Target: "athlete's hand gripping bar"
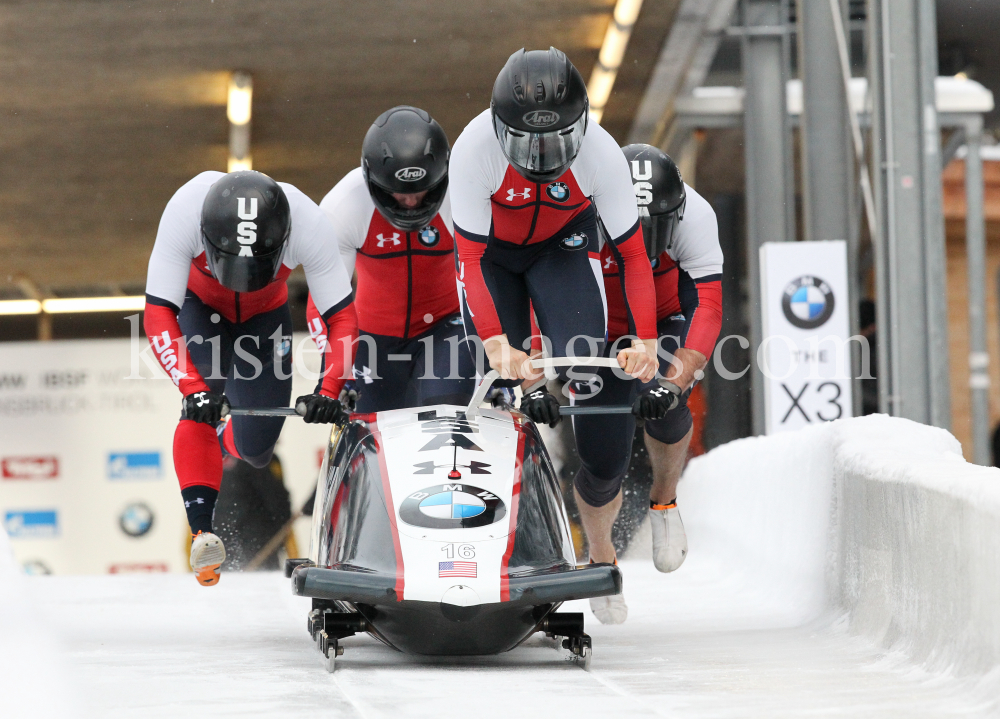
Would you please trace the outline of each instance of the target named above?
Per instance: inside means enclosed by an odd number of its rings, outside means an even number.
[[[346,422],[349,414],[344,409],[339,400],[319,394],[311,394],[298,397],[293,408],[285,407],[259,408],[230,408],[229,413],[236,415],[278,417],[301,416],[306,423],[324,424]]]
[[[619,368],[617,358],[593,357],[558,357],[531,360],[531,366],[535,369],[545,369],[561,367],[581,366]],[[496,370],[491,370],[485,376],[473,396],[466,410],[466,416],[471,417],[478,414],[480,405],[485,399],[494,381],[501,377]],[[588,407],[560,407],[560,415],[609,414],[625,414],[633,412],[631,406],[622,405],[618,406]]]

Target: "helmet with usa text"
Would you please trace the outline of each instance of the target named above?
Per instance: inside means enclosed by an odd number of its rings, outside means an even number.
[[[287,197],[280,185],[267,175],[254,171],[240,171],[224,175],[210,187],[203,203],[201,217],[201,233],[208,266],[214,277],[224,286],[236,292],[251,292],[261,289],[275,280],[281,265],[291,228],[291,213]]]
[[[450,149],[447,137],[440,125],[426,111],[410,106],[397,106],[380,115],[368,130],[363,142],[361,163],[363,175],[371,197],[378,211],[394,226],[405,231],[418,231],[430,224],[444,202],[448,184],[448,168]]]
[[[561,51],[551,46],[547,51],[526,51],[522,48],[511,55],[498,77],[493,88],[491,111],[495,133],[507,159],[520,175],[532,182],[546,182],[557,179],[569,169],[582,147],[589,116],[589,104],[586,85],[579,72]]]
[[[622,149],[629,164],[648,256],[652,260],[673,246],[679,223],[683,220],[686,204],[686,191],[680,172],[673,160],[658,148],[645,144],[631,144]]]

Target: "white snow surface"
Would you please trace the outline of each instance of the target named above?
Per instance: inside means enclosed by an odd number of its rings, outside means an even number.
[[[985,572],[1000,543],[979,552],[970,546],[995,537],[1000,523],[1000,471],[967,466],[950,434],[901,420],[875,416],[776,436],[737,441],[692,462],[679,488],[679,502],[689,534],[689,560],[673,575],[658,574],[648,560],[648,532],[622,564],[629,618],[622,626],[600,626],[580,601],[563,609],[586,612],[595,650],[590,672],[580,668],[539,635],[509,653],[494,657],[438,658],[404,656],[366,636],[350,637],[333,676],[324,670],[304,627],[309,601],[292,596],[288,580],[278,573],[226,574],[217,587],[201,588],[190,575],[19,577],[0,533],[0,716],[5,717],[376,717],[609,717],[613,716],[732,717],[924,717],[1000,715],[1000,675],[991,642],[997,641],[998,604],[993,602],[1000,564]],[[972,528],[940,539],[957,566],[914,571],[914,551],[927,552],[922,530],[942,531],[933,520],[940,505]],[[963,609],[939,586],[943,581],[969,592]],[[944,636],[930,630],[932,622],[951,630]],[[957,633],[949,622],[964,622],[966,631]],[[936,584],[926,574],[947,575]]]

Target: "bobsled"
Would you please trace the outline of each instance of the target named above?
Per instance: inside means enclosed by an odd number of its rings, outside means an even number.
[[[440,405],[352,415],[349,422],[333,427],[317,482],[309,558],[287,560],[286,571],[296,595],[313,598],[306,625],[331,672],[343,651],[342,638],[364,632],[404,653],[423,655],[488,655],[509,651],[537,632],[543,632],[579,662],[588,665],[593,644],[584,630],[583,614],[557,611],[567,601],[621,593],[622,581],[618,567],[608,564],[577,565],[559,481],[535,425],[514,407],[482,405],[497,374],[492,370],[482,381],[468,406]],[[537,367],[577,365],[608,366],[615,361],[603,358],[560,358],[535,361]]]

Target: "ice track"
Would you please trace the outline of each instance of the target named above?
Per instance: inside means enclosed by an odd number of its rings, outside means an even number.
[[[583,601],[565,609],[585,612],[595,652],[589,673],[538,635],[504,656],[451,659],[404,656],[363,635],[347,639],[335,674],[326,673],[304,627],[309,601],[292,596],[288,580],[278,573],[226,574],[218,587],[200,588],[191,575],[21,577],[0,532],[0,718],[155,717],[419,717],[477,719],[649,716],[733,718],[1000,716],[1000,588],[996,548],[1000,546],[1000,471],[967,465],[950,434],[902,420],[871,416],[782,435],[734,442],[690,463],[678,492],[690,542],[689,560],[674,574],[661,576],[650,564],[648,533],[633,540],[634,554],[622,562],[629,617],[624,626],[601,626]]]
[[[27,583],[37,611],[56,640],[49,650],[59,655],[72,703],[83,717],[331,717],[603,717],[626,716],[716,717],[802,717],[807,715],[866,717],[934,717],[975,714],[978,707],[962,698],[961,687],[891,662],[870,645],[820,620],[804,625],[794,611],[777,610],[774,598],[751,594],[707,558],[695,556],[674,576],[659,575],[646,560],[623,562],[630,615],[625,626],[602,627],[587,613],[596,653],[589,673],[566,661],[539,636],[520,648],[495,658],[424,659],[400,655],[364,635],[345,640],[347,650],[333,676],[325,672],[304,628],[307,601],[290,596],[288,581],[278,574],[229,574],[217,588],[199,588],[189,575],[36,578]],[[28,706],[6,707],[4,717],[32,717]]]

